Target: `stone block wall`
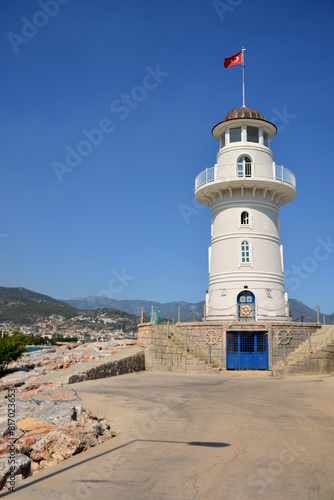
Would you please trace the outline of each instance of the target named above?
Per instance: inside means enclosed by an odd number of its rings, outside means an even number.
[[[273,323],[269,332],[269,340],[271,344],[271,348],[270,350],[272,357],[272,362],[270,366],[271,367],[275,366],[278,362],[283,360],[283,345],[285,345],[286,351],[286,356],[287,356],[297,349],[308,337],[308,333],[312,334],[316,333],[321,328],[322,324],[306,323],[301,323],[288,322],[280,324],[280,323],[274,324]]]
[[[267,332],[268,336],[269,364],[269,370],[279,361],[283,359],[283,345],[285,345],[287,355],[292,352],[302,343],[307,339],[308,333],[315,333],[322,326],[317,324],[285,322],[267,323],[256,323],[228,322],[224,323],[211,321],[212,322],[201,322],[181,323],[176,325],[180,332],[187,333],[189,339],[193,341],[202,348],[203,352],[208,352],[208,342],[215,342],[211,347],[212,361],[216,363],[224,369],[226,369],[226,333],[235,331],[258,331]]]
[[[308,333],[315,333],[323,325],[311,323],[277,322],[251,323],[235,322],[204,321],[200,322],[178,323],[175,326],[181,335],[186,333],[189,340],[194,342],[201,350],[205,357],[208,352],[208,344],[211,343],[211,355],[212,363],[214,363],[223,369],[226,369],[226,333],[236,331],[259,331],[268,333],[269,367],[270,371],[274,365],[283,359],[283,345],[285,345],[286,355],[292,352],[302,343],[307,339]],[[153,329],[150,324],[144,324],[138,326],[138,344],[146,347],[146,367],[149,369],[155,366],[167,366],[169,362],[167,358],[172,354],[170,340],[166,340],[153,334]],[[169,372],[175,367],[175,363],[170,363]],[[181,358],[176,364],[178,367],[181,362]],[[191,344],[189,341],[189,351],[191,352]]]
[[[167,339],[166,334],[163,328],[158,328],[150,324],[146,324],[138,326],[138,339],[137,344],[145,348],[145,370],[152,370],[174,372],[183,372],[204,371],[206,368],[204,362],[195,358],[191,353],[185,352],[183,347],[176,343],[171,338]]]
[[[137,345],[139,345],[143,347],[147,347],[151,345],[152,341],[151,323],[145,323],[143,324],[139,324],[138,326],[138,330]]]
[[[66,383],[71,384],[88,380],[94,380],[129,373],[145,370],[145,351],[140,352],[124,358],[111,361],[91,367],[86,370],[76,374],[70,375]]]
[[[171,371],[186,371],[185,357],[183,356],[178,347],[158,333],[154,327],[149,323],[138,326],[138,337],[137,344],[141,346],[145,347],[145,370]]]
[[[293,355],[290,359],[288,357],[288,364],[279,370],[279,374],[284,375],[292,375],[315,374],[334,374],[334,339],[331,339],[320,348],[316,348],[312,353],[307,352],[301,359]]]
[[[207,360],[208,355],[208,349],[209,345],[208,342],[211,342],[211,357],[212,363],[224,368],[224,352],[226,352],[226,324],[219,322],[210,321],[212,322],[199,322],[177,323],[176,326],[180,333],[187,333],[188,339],[196,344],[201,350]],[[191,350],[191,342],[189,346]]]

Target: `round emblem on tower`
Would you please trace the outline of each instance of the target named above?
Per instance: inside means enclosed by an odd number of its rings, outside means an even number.
[[[249,306],[245,305],[240,308],[240,315],[244,317],[248,317],[251,313],[251,310]]]

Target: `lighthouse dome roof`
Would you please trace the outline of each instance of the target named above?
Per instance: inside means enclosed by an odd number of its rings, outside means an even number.
[[[234,109],[227,114],[222,121],[225,122],[229,120],[236,119],[245,118],[252,119],[265,120],[265,117],[258,111],[252,108],[248,107],[240,107]]]
[[[248,125],[250,125],[249,121],[254,119],[254,126],[264,127],[271,139],[275,135],[277,131],[277,127],[272,123],[266,120],[263,114],[258,111],[254,109],[249,107],[243,106],[232,110],[226,115],[222,121],[213,127],[212,132],[214,137],[218,140],[220,140],[220,137],[226,128],[233,127],[238,127],[248,122]],[[229,125],[231,121],[233,124]]]

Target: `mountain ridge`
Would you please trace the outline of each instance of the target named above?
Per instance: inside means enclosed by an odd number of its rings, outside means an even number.
[[[161,318],[172,320],[174,315],[175,322],[178,320],[178,311],[180,305],[180,321],[201,321],[203,317],[203,309],[204,301],[193,303],[182,301],[176,301],[164,303],[139,299],[123,299],[117,300],[95,295],[84,298],[80,297],[74,297],[68,300],[60,300],[20,287],[0,287],[0,322],[11,321],[18,325],[29,325],[45,319],[54,314],[68,319],[79,314],[83,311],[102,309],[110,309],[114,311],[124,312],[137,317],[141,317],[143,307],[147,318],[153,305],[159,309]],[[293,321],[301,321],[302,315],[305,322],[317,322],[317,312],[296,299],[290,299],[289,303]],[[326,323],[330,324],[334,323],[334,314],[325,315]],[[324,321],[321,313],[320,322]]]
[[[77,309],[70,305],[46,295],[40,294],[21,287],[16,288],[10,287],[0,287],[0,322],[4,322],[11,321],[18,325],[31,325],[37,321],[42,320],[53,314],[63,317],[67,319],[78,314]]]
[[[105,308],[83,309],[79,309],[64,302],[53,298],[49,296],[37,293],[21,287],[16,288],[10,287],[0,287],[0,323],[11,322],[18,326],[30,326],[39,322],[43,322],[49,319],[51,315],[61,316],[67,320],[83,314],[87,315],[91,313],[96,317],[96,312],[100,309],[102,313],[107,313],[109,317],[115,317],[120,315],[125,316],[125,320],[129,322],[135,323],[136,317],[130,313],[117,309]]]
[[[118,300],[100,296],[94,295],[85,298],[77,297],[67,300],[62,300],[67,304],[83,309],[89,309],[107,307],[118,309],[140,316],[142,308],[148,313],[152,305],[156,306],[160,311],[160,316],[166,319],[172,319],[174,314],[176,320],[178,316],[178,306],[181,305],[181,321],[193,320],[195,318],[197,321],[203,317],[203,310],[204,300],[196,303],[191,303],[184,301],[163,303],[152,301],[137,299],[122,299]],[[296,299],[290,299],[289,303],[293,321],[300,320],[303,315],[304,321],[317,322],[317,312],[313,309]],[[325,315],[326,322],[330,323],[334,322],[334,313],[329,315]],[[320,316],[320,323],[323,319],[322,313]]]

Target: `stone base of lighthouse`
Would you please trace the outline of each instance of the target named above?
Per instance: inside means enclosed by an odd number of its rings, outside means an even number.
[[[138,325],[138,344],[145,347],[145,370],[152,370],[174,372],[194,372],[207,371],[209,366],[213,366],[217,370],[254,370],[271,371],[291,353],[308,339],[309,334],[317,334],[323,325],[312,323],[277,322],[254,322],[246,323],[231,321],[204,321],[200,322],[178,323],[169,325],[161,324],[145,323]],[[209,345],[211,363],[208,367]]]

